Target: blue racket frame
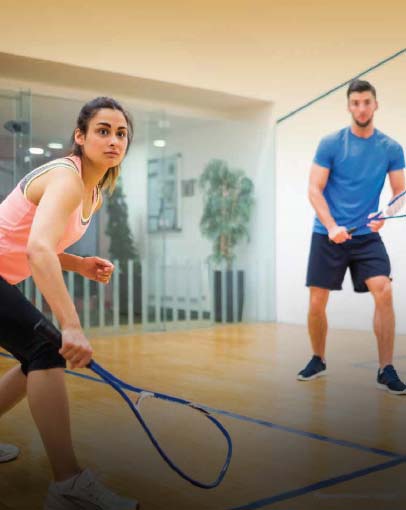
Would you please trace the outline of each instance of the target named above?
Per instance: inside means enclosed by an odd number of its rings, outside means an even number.
[[[126,402],[146,433],[148,437],[158,453],[167,464],[173,470],[181,477],[195,486],[205,489],[212,489],[218,486],[222,481],[229,467],[231,461],[233,450],[233,444],[229,433],[225,427],[204,408],[187,400],[156,392],[148,392],[148,396],[188,406],[201,412],[204,417],[211,421],[224,437],[227,445],[227,452],[225,461],[217,476],[213,481],[208,483],[202,482],[193,478],[183,471],[168,455],[161,446],[146,423],[140,411],[124,391],[127,390],[139,392],[139,389],[121,380],[109,372],[95,361],[92,359],[86,367],[91,370],[114,389]],[[35,333],[45,340],[50,341],[60,347],[62,343],[61,333],[51,322],[46,319],[41,319],[34,327]]]
[[[366,223],[359,224],[348,229],[347,230],[348,233],[351,234],[368,223],[373,220],[384,220],[398,218],[402,218],[406,217],[406,214],[395,215],[384,215],[384,210],[381,210],[370,218],[368,218]],[[406,190],[393,197],[387,205],[386,208],[387,209],[397,202],[401,198],[406,196]]]

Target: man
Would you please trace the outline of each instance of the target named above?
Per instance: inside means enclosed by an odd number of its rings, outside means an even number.
[[[345,272],[349,267],[355,292],[371,292],[375,302],[374,331],[377,339],[380,368],[377,377],[377,386],[394,394],[406,394],[406,386],[399,378],[393,366],[395,323],[390,275],[390,263],[386,250],[378,232],[384,222],[380,220],[374,220],[350,235],[346,228],[368,222],[371,213],[378,210],[380,194],[387,174],[394,195],[405,190],[404,168],[405,164],[403,151],[400,145],[374,127],[374,114],[378,107],[375,88],[368,81],[354,80],[347,89],[348,110],[352,117],[351,126],[323,138],[318,147],[311,170],[309,186],[309,199],[316,212],[309,259],[306,285],[310,288],[310,298],[308,318],[308,329],[314,356],[297,377],[299,381],[308,381],[326,374],[325,348],[328,325],[326,311],[330,290],[341,290]]]

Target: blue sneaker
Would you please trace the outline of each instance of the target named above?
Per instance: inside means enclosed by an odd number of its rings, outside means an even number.
[[[323,376],[327,373],[326,364],[319,356],[313,355],[310,361],[303,370],[300,371],[297,376],[297,380],[302,381],[307,381],[315,379]]]
[[[393,394],[398,395],[406,395],[406,386],[400,379],[396,371],[392,365],[386,365],[382,371],[378,369],[377,382],[377,388],[388,391]]]

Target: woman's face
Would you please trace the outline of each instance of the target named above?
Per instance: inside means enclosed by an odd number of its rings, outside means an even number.
[[[89,122],[86,135],[77,129],[75,132],[75,140],[82,148],[82,153],[95,164],[108,168],[119,165],[124,158],[128,144],[128,128],[126,119],[121,111],[107,108],[103,108],[98,111]]]

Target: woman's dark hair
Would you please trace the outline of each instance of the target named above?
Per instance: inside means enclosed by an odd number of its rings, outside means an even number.
[[[128,141],[126,152],[127,153],[133,138],[133,125],[131,117],[129,114],[115,99],[107,97],[98,97],[86,103],[82,108],[77,119],[76,127],[72,135],[71,141],[72,147],[72,153],[77,156],[82,156],[82,147],[75,142],[75,132],[78,128],[82,133],[86,134],[89,126],[90,121],[97,113],[101,109],[111,109],[120,111],[125,118],[127,123]],[[117,166],[109,168],[103,177],[99,182],[100,189],[108,189],[110,193],[114,190],[121,169],[119,164]]]

